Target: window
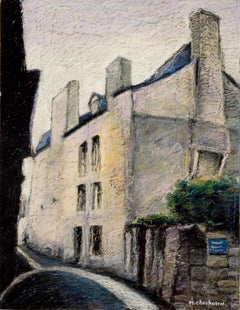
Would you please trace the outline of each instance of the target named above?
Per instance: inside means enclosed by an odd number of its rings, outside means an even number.
[[[87,169],[87,142],[84,142],[84,143],[80,145],[79,150],[79,173],[82,174],[86,173]]]
[[[94,138],[93,136],[92,143],[92,167],[93,171],[95,171],[99,170],[100,166],[100,141],[99,136],[95,136]]]
[[[90,232],[89,249],[89,254],[92,255],[101,256],[102,254],[102,226],[91,226],[90,228]]]
[[[78,188],[78,199],[77,210],[80,211],[85,210],[86,208],[86,186],[84,185],[79,185]]]
[[[199,177],[205,176],[206,177],[210,177],[218,174],[222,159],[222,155],[221,154],[207,151],[199,151],[198,165],[197,168],[196,176]]]
[[[101,184],[99,183],[94,183],[92,186],[92,207],[93,211],[95,209],[99,209],[101,208],[102,198],[102,191]]]

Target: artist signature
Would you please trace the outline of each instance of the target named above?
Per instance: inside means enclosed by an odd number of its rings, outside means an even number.
[[[193,300],[193,299],[189,301],[189,305],[205,306],[219,307],[223,307],[225,304],[225,302],[216,301],[206,300],[205,301],[200,299],[198,300]]]

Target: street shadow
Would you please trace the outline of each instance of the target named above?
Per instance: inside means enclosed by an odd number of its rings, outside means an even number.
[[[128,310],[127,306],[113,294],[97,283],[89,279],[75,275],[71,273],[59,271],[45,271],[30,275],[30,276],[14,286],[4,297],[0,306],[3,309],[76,309],[113,310]]]

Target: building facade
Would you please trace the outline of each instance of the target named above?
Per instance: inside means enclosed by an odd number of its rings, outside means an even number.
[[[138,85],[131,85],[131,64],[129,60],[119,57],[106,68],[106,92],[105,97],[94,92],[89,99],[89,112],[83,115],[79,109],[79,85],[77,81],[72,81],[52,100],[52,123],[51,130],[43,135],[34,155],[34,162],[29,207],[26,213],[26,226],[25,239],[28,244],[39,251],[50,255],[62,257],[65,261],[75,261],[84,266],[104,268],[124,276],[124,226],[133,222],[137,217],[160,212],[167,212],[165,197],[177,180],[202,176],[209,177],[225,175],[239,176],[239,109],[240,87],[224,70],[220,40],[219,17],[207,11],[201,10],[190,15],[191,42],[185,45],[160,67],[149,79]]]

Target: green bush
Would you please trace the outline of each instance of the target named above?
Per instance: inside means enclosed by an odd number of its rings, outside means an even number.
[[[206,180],[201,178],[190,181],[178,181],[175,187],[171,193],[167,194],[167,203],[169,211],[169,215],[160,214],[154,214],[143,217],[137,218],[136,223],[141,224],[157,224],[172,225],[178,223],[199,223],[205,224],[209,227],[228,230],[231,232],[237,232],[238,228],[239,212],[239,182],[232,178],[223,178]]]
[[[239,213],[238,215],[239,197],[239,184],[235,179],[227,178],[223,178],[221,179],[213,179],[209,180],[199,179],[194,179],[192,182],[184,181],[177,182],[175,189],[167,195],[167,199],[168,207],[172,215],[176,218],[178,222],[185,223],[203,223],[214,227],[225,228],[231,231],[236,231],[238,226],[238,221]]]
[[[175,224],[176,222],[176,220],[173,215],[165,215],[161,213],[157,214],[154,214],[148,215],[144,217],[141,217],[137,218],[136,223],[139,224],[145,224],[149,225],[156,224],[164,224],[168,225]]]

